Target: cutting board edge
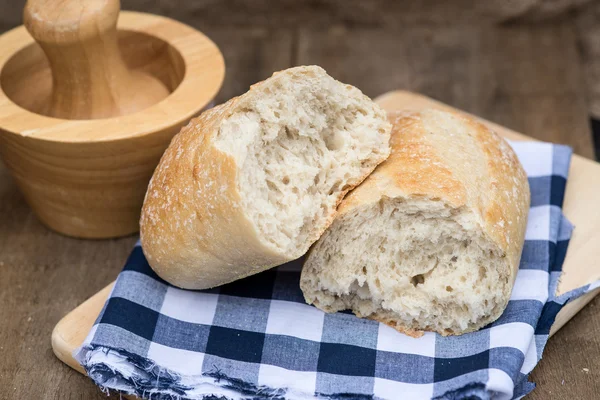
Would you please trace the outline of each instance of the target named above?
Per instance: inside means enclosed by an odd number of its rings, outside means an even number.
[[[52,332],[51,337],[51,343],[53,351],[57,358],[70,367],[85,375],[85,370],[75,359],[73,354],[75,350],[81,346],[101,311],[114,285],[114,281],[82,303],[66,315],[57,323]]]

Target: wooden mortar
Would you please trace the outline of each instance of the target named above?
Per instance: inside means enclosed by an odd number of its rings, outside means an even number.
[[[138,232],[140,210],[149,180],[155,167],[174,134],[214,98],[224,80],[224,60],[217,46],[203,34],[181,23],[164,17],[134,12],[119,12],[119,0],[29,0],[24,11],[24,25],[0,35],[0,154],[30,206],[45,225],[63,234],[84,238],[110,238]]]

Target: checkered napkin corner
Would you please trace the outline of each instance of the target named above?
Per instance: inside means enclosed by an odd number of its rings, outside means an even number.
[[[520,398],[535,387],[526,378],[540,358],[551,326],[558,312],[568,300],[598,286],[592,285],[559,297],[554,296],[572,228],[561,212],[571,152],[567,147],[536,143],[513,144],[529,176],[532,202],[521,263],[509,304],[500,318],[480,331],[460,336],[443,337],[429,332],[417,340],[401,334],[383,324],[355,317],[348,313],[326,314],[304,302],[299,286],[300,260],[212,290],[204,291],[186,291],[175,288],[158,278],[149,267],[139,246],[134,249],[97,321],[75,357],[99,386],[150,399],[252,398],[263,399],[351,398],[412,399],[503,399]]]

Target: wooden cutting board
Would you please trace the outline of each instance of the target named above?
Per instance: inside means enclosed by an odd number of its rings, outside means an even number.
[[[600,164],[578,156],[573,156],[564,205],[564,213],[576,227],[569,245],[558,292],[563,293],[600,279],[600,208],[598,202],[600,198]],[[52,334],[52,347],[57,357],[71,367],[84,374],[84,371],[72,356],[73,351],[81,345],[104,304],[112,287],[112,283],[72,311],[57,324]],[[380,96],[376,101],[387,110],[435,108],[448,110],[459,111],[447,105],[414,93],[403,91],[394,91]],[[554,334],[599,292],[599,288],[571,302],[560,311],[550,333]],[[480,120],[505,137],[514,140],[535,140],[526,136],[485,120]]]

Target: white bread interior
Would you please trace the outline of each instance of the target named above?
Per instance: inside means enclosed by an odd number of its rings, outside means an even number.
[[[355,87],[342,84],[330,77],[320,68],[314,67],[296,74],[290,71],[275,76],[267,87],[257,88],[252,99],[241,109],[223,120],[215,140],[215,148],[234,156],[239,166],[239,188],[244,208],[267,246],[298,256],[304,254],[335,210],[341,194],[353,187],[389,155],[389,139],[383,113]]]
[[[163,157],[150,184],[142,212],[141,235],[144,252],[154,270],[164,279],[177,286],[198,289],[220,285],[300,257],[321,235],[334,218],[337,206],[345,194],[374,170],[389,154],[390,125],[383,110],[357,89],[334,80],[319,66],[292,68],[275,74],[267,80],[253,86],[249,92],[203,114],[177,135]]]
[[[481,321],[495,315],[502,305],[510,284],[511,268],[499,247],[487,240],[471,214],[462,210],[453,210],[442,202],[397,198],[393,199],[385,198],[376,204],[358,208],[336,220],[316,246],[306,267],[303,279],[303,287],[314,305],[329,312],[351,309],[359,316],[372,317],[383,322],[393,322],[404,330],[413,331],[431,330],[449,334],[469,331],[481,325]],[[316,265],[323,265],[322,269],[316,270]]]
[[[508,303],[523,244],[529,198],[527,178],[514,153],[505,142],[480,124],[461,116],[433,110],[394,117],[392,137],[392,154],[371,176],[342,202],[339,215],[309,253],[302,272],[301,285],[306,301],[328,312],[350,309],[358,316],[378,320],[408,334],[418,335],[425,331],[434,331],[443,335],[460,334],[476,330],[498,318]]]

